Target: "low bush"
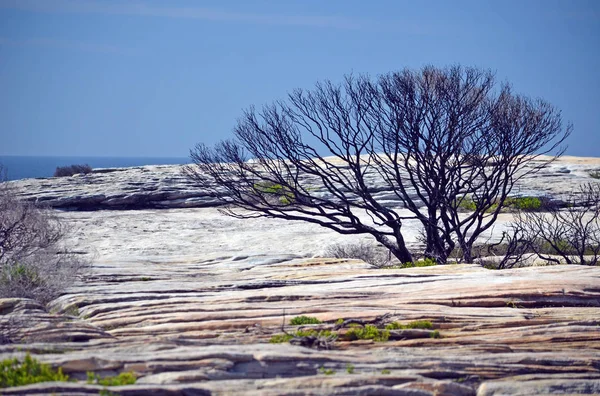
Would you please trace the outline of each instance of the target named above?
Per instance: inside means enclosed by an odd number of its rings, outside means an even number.
[[[314,317],[302,316],[298,316],[291,319],[290,324],[295,326],[304,325],[317,324],[321,324],[321,322],[318,318]]]
[[[415,329],[432,329],[433,325],[430,321],[421,320],[417,321],[414,321],[407,324],[402,324],[398,322],[393,322],[389,324],[384,327],[388,330],[392,330]]]
[[[3,360],[0,364],[0,388],[20,386],[43,382],[64,381],[68,381],[69,377],[63,373],[61,368],[54,370],[48,365],[40,362],[27,354],[22,362],[16,358]]]
[[[322,367],[319,368],[319,372],[320,372],[325,375],[334,375],[336,373],[335,370],[334,370],[330,368],[326,368],[322,366]]]
[[[16,191],[0,180],[0,298],[20,297],[34,299],[44,305],[56,297],[87,269],[87,262],[79,255],[69,251],[62,243],[68,234],[68,228],[52,212],[39,207],[32,203],[18,200]]]
[[[455,207],[465,211],[474,211],[478,208],[476,204],[470,196],[464,196],[464,197],[456,199],[454,203]]]
[[[589,176],[595,179],[600,179],[600,168],[599,170],[595,170],[588,172]]]
[[[518,210],[527,211],[535,211],[542,210],[545,205],[544,198],[529,196],[523,196],[521,197],[508,197],[505,199],[502,211],[506,211],[510,212]],[[454,206],[464,211],[472,212],[477,210],[478,204],[469,195],[456,200],[455,201]],[[486,211],[487,213],[491,213],[497,210],[498,206],[498,202],[493,202]]]
[[[369,339],[378,342],[384,342],[388,340],[390,335],[389,330],[383,329],[384,330],[379,329],[375,326],[371,325],[367,325],[360,328],[351,328],[344,334],[344,338],[349,341],[360,340],[365,340]]]
[[[557,264],[564,263],[569,264],[598,265],[600,261],[600,184],[594,183],[588,183],[571,192],[566,202],[566,206],[562,208],[557,207],[545,208],[545,212],[531,212],[523,211],[518,213],[510,231],[504,233],[503,238],[508,240],[507,256],[515,257],[509,263],[505,259],[498,268],[504,268],[517,265],[523,255],[523,251],[532,251],[541,259],[547,262]]]
[[[290,341],[290,340],[295,337],[291,334],[278,334],[274,335],[270,338],[269,343],[275,343],[273,344],[281,343],[285,343]]]
[[[57,167],[52,177],[61,177],[72,176],[76,174],[87,174],[92,172],[92,168],[87,164],[75,164],[67,166]]]
[[[135,384],[137,378],[133,373],[129,372],[125,372],[121,373],[116,376],[110,376],[101,378],[96,374],[92,372],[87,372],[87,384],[97,384],[105,386],[113,386],[130,385]]]
[[[505,201],[505,207],[512,209],[527,211],[536,211],[542,209],[543,203],[541,198],[528,196],[524,196],[522,197],[508,197]]]
[[[329,246],[324,253],[324,257],[341,258],[358,259],[378,268],[389,266],[391,262],[391,258],[389,252],[384,248],[381,249],[374,245],[364,242],[349,244],[337,244]]]
[[[280,204],[285,206],[290,205],[296,201],[295,197],[288,187],[282,185],[277,183],[266,181],[254,183],[253,188],[253,193],[256,197],[272,203],[277,200]]]
[[[272,336],[269,341],[271,343],[283,343],[288,342],[295,337],[312,337],[310,336],[317,337],[337,337],[337,334],[332,332],[329,330],[319,330],[321,331],[313,330],[299,330],[293,333],[276,334]]]
[[[402,268],[426,267],[433,266],[437,265],[437,263],[434,259],[428,258],[423,258],[425,259],[418,260],[414,262],[410,262],[404,263],[398,267]]]

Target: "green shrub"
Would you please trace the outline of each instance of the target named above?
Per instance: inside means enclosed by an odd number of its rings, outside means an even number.
[[[291,334],[279,334],[272,336],[269,342],[272,343],[282,343],[289,342],[292,338],[297,337],[307,337],[311,336],[320,337],[329,337],[333,336],[337,338],[337,334],[329,330],[319,330],[321,331],[313,330],[299,330]]]
[[[87,372],[87,384],[98,384],[104,386],[115,386],[128,385],[135,384],[137,377],[131,372],[126,372],[120,373],[116,376],[110,376],[102,378],[92,372]]]
[[[381,374],[386,375],[390,374],[391,372],[391,371],[387,369],[383,369],[381,372]]]
[[[375,326],[371,325],[367,325],[362,328],[352,328],[347,331],[344,337],[350,341],[362,339],[369,339],[373,340],[377,342],[384,342],[388,340],[390,334],[389,330],[380,330]]]
[[[417,262],[410,262],[404,263],[399,267],[401,268],[405,268],[424,267],[433,266],[437,265],[437,263],[434,259],[428,258],[424,258],[424,259],[416,261]]]
[[[526,196],[521,197],[508,197],[505,199],[503,209],[512,210],[534,211],[542,209],[543,204],[542,199],[538,197]],[[454,206],[465,211],[473,212],[473,211],[477,210],[478,205],[470,196],[466,196],[461,199],[455,200]],[[498,207],[498,203],[494,201],[486,211],[488,213],[496,211]]]
[[[591,177],[595,179],[600,179],[600,170],[593,170],[588,173],[590,177]]]
[[[0,284],[8,288],[8,285],[20,285],[31,288],[43,288],[45,285],[44,279],[39,274],[36,268],[20,263],[6,263],[1,267],[2,271],[0,274]]]
[[[398,322],[394,322],[387,325],[386,324],[386,329],[389,330],[415,329],[431,329],[433,328],[433,324],[429,321],[421,320],[417,321],[414,321],[407,324],[402,324]]]
[[[290,341],[294,336],[290,334],[278,334],[274,335],[270,338],[269,343],[285,343]]]
[[[69,166],[57,167],[54,173],[53,177],[60,177],[71,176],[75,174],[87,174],[92,172],[92,168],[87,164],[80,165],[74,164]]]
[[[40,362],[27,354],[21,363],[17,358],[3,360],[0,364],[0,388],[20,386],[42,382],[63,381],[68,381],[68,376],[63,373],[61,368],[55,371],[48,365]]]
[[[431,334],[430,332],[430,338],[434,339],[438,339],[441,338],[440,332],[438,330],[434,330]]]
[[[525,211],[534,211],[542,209],[542,200],[537,197],[525,196],[523,197],[508,197],[505,201],[505,207],[512,208]]]
[[[335,374],[335,371],[332,369],[325,369],[327,368],[323,367],[324,366],[320,367],[319,371],[323,374],[327,375],[331,375]]]
[[[44,305],[59,295],[72,284],[78,275],[83,273],[87,267],[86,261],[82,256],[71,251],[63,242],[70,234],[70,228],[50,211],[46,211],[35,203],[19,200],[15,189],[3,181],[0,171],[0,298],[28,298],[33,299]]]
[[[70,316],[79,317],[80,315],[80,313],[77,305],[71,305],[73,306],[69,306],[64,312],[64,314]]]
[[[295,197],[288,187],[284,186],[280,184],[268,181],[261,182],[255,183],[253,185],[254,192],[258,195],[266,196],[271,195],[277,198],[279,202],[283,205],[290,205],[295,201]]]
[[[298,326],[299,325],[320,324],[322,323],[318,318],[305,316],[304,315],[302,316],[298,316],[291,319],[290,324]]]
[[[355,369],[354,365],[353,365],[349,363],[348,365],[347,363],[346,370],[348,374],[353,374]]]
[[[470,196],[464,196],[464,197],[456,199],[454,202],[453,206],[459,209],[461,209],[467,211],[474,211],[478,208],[476,204]]]

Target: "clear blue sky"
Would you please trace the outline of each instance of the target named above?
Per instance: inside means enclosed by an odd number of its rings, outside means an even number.
[[[347,72],[378,74],[407,67],[418,68],[426,64],[441,66],[457,64],[495,69],[499,79],[511,82],[517,92],[546,99],[563,110],[564,119],[574,122],[575,130],[569,141],[569,155],[600,156],[600,0],[440,1],[348,0],[260,1],[224,1],[0,0],[0,155],[165,156],[186,156],[195,142],[213,143],[229,135],[243,108],[279,99],[296,87],[309,88],[321,79],[338,79]]]

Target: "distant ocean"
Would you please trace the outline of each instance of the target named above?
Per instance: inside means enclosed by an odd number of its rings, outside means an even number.
[[[191,162],[190,158],[186,157],[83,157],[23,156],[0,156],[0,161],[7,173],[8,180],[16,180],[26,178],[32,178],[51,177],[58,166],[64,166],[76,164],[87,164],[94,168],[130,167],[135,166],[173,164],[186,164]]]

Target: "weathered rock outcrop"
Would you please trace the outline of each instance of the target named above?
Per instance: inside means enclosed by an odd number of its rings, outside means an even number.
[[[10,183],[20,190],[19,195],[25,199],[44,203],[51,207],[72,210],[133,209],[210,207],[220,205],[220,201],[215,197],[198,188],[181,173],[182,165],[161,165],[126,168],[96,169],[93,173],[76,175],[69,177],[38,179],[27,179]],[[550,195],[559,197],[566,192],[571,191],[583,182],[592,180],[587,171],[600,169],[600,158],[590,158],[564,157],[545,168],[539,173],[521,180],[515,192],[519,194]],[[387,190],[380,177],[374,172],[367,178],[375,196],[382,204],[391,206],[399,205],[393,193]],[[313,188],[315,194],[328,194],[320,188],[321,183],[306,175],[303,184]],[[535,166],[540,163],[534,160],[529,166]]]
[[[0,359],[24,356],[28,351],[38,359],[62,370],[78,382],[37,384],[0,390],[3,395],[98,394],[104,387],[85,383],[88,370],[104,376],[131,370],[138,378],[136,385],[110,387],[110,393],[128,395],[374,395],[474,395],[597,394],[600,390],[600,267],[552,266],[493,271],[472,264],[403,269],[374,269],[361,261],[321,258],[326,245],[357,240],[310,224],[260,218],[241,220],[224,216],[214,208],[155,209],[175,206],[214,205],[213,197],[204,197],[180,175],[176,166],[134,168],[67,178],[18,181],[22,196],[65,209],[135,208],[144,210],[56,211],[73,232],[68,242],[94,262],[92,272],[45,308],[29,300],[0,299],[0,340],[13,342],[0,346]],[[305,327],[330,330],[340,318],[370,320],[387,313],[389,321],[430,320],[432,330],[395,331],[387,342],[336,340],[330,350],[312,349],[288,343],[270,344],[271,336],[281,334],[285,314],[285,332],[295,331],[288,319],[298,315],[315,316],[325,323]],[[563,159],[533,179],[524,179],[521,192],[559,195],[589,179],[586,171],[600,167],[598,160]],[[407,221],[404,227],[409,244],[417,242],[417,224]],[[495,233],[510,216],[503,214]],[[441,338],[429,338],[436,329]]]
[[[319,259],[274,260],[230,257],[208,262],[133,263],[99,262],[93,278],[52,303],[51,314],[43,314],[32,302],[2,302],[17,308],[3,311],[5,318],[20,317],[19,333],[12,336],[28,342],[0,346],[0,358],[23,355],[28,350],[42,361],[61,368],[74,379],[85,380],[87,370],[107,376],[130,370],[140,377],[136,384],[109,389],[122,395],[160,394],[169,395],[205,394],[328,395],[382,394],[404,395],[594,394],[600,389],[600,268],[576,266],[535,267],[492,272],[475,265],[457,265],[399,270],[374,270],[359,261]],[[339,318],[371,319],[388,312],[397,321],[430,320],[441,335],[440,339],[407,337],[384,342],[362,341],[336,341],[332,350],[316,350],[288,344],[269,344],[271,336],[280,334],[284,311],[287,319],[299,315],[315,316],[326,323],[305,328],[331,328]],[[81,382],[70,384],[46,383],[2,390],[4,395],[31,394],[95,394],[102,388]],[[285,331],[295,331],[288,323]]]

